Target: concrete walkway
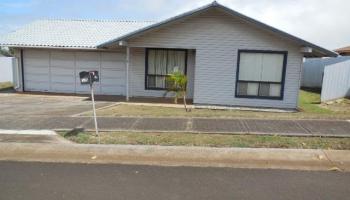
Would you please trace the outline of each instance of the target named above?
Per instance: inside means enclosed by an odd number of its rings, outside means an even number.
[[[65,139],[59,135],[55,132],[50,130],[4,130],[0,129],[0,143],[41,143],[52,144],[69,143],[73,143],[70,141]]]
[[[199,118],[155,118],[133,117],[98,117],[99,128],[104,131],[135,131],[158,132],[184,132],[207,133],[222,133],[226,134],[239,133],[262,134],[299,135],[318,136],[350,137],[350,122],[343,120],[272,120],[250,119],[221,119]],[[83,128],[87,130],[94,129],[93,121],[91,117],[48,116],[12,116],[0,117],[0,125],[1,129],[40,129],[63,130],[70,130],[76,128]]]

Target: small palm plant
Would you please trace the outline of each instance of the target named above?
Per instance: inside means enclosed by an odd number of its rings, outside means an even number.
[[[171,92],[174,93],[174,103],[177,104],[179,98],[183,98],[183,101],[186,112],[191,110],[187,110],[186,97],[187,79],[186,75],[178,71],[175,71],[167,76],[166,80],[167,86],[167,90],[164,95],[165,96],[169,93]]]

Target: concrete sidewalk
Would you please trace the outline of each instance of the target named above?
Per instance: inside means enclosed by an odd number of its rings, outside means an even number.
[[[249,148],[220,148],[198,147],[189,147],[151,146],[129,145],[97,145],[75,144],[52,144],[20,143],[2,143],[0,146],[0,160],[15,161],[63,162],[80,163],[108,163],[131,164],[150,165],[173,166],[229,167],[240,168],[256,168],[279,169],[316,170],[327,170],[350,171],[350,151],[324,150],[308,150],[286,149],[269,149],[261,148],[257,149]]]
[[[98,117],[98,124],[100,129],[104,131],[125,131],[166,132],[184,132],[207,133],[221,133],[226,134],[239,133],[262,134],[296,135],[299,136],[322,136],[345,137],[350,137],[350,122],[343,120],[273,120],[251,119],[199,118],[157,118],[135,117]],[[91,117],[41,116],[7,116],[5,117],[0,117],[0,127],[3,129],[40,129],[63,130],[69,130],[77,127],[92,130],[94,127],[93,121]]]

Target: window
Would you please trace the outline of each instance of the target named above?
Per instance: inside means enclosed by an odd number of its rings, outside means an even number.
[[[163,90],[167,88],[166,77],[171,73],[175,71],[179,71],[186,74],[187,50],[171,49],[146,49],[146,67],[145,88],[148,89]]]
[[[239,54],[237,72],[236,97],[256,98],[279,99],[283,99],[283,85],[284,81],[287,52],[263,51],[245,50],[241,50],[237,53]]]

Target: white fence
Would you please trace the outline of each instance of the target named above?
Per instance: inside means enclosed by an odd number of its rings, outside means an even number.
[[[349,97],[350,95],[350,60],[330,65],[327,65],[324,69],[323,83],[322,85],[321,100],[322,102],[331,100],[344,97]]]
[[[13,82],[14,78],[13,75],[13,71],[15,63],[15,58],[11,57],[0,57],[0,82]]]

